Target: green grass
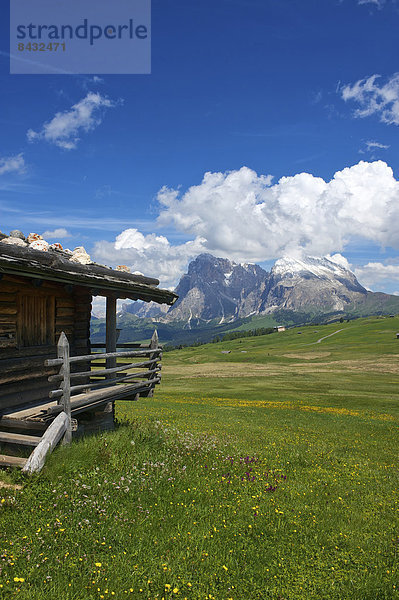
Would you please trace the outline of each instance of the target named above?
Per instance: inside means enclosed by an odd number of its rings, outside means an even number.
[[[153,399],[117,403],[118,416],[124,423],[114,432],[88,438],[55,451],[40,477],[35,477],[20,490],[0,489],[0,540],[1,598],[90,600],[108,598],[250,600],[254,599],[293,600],[390,600],[399,597],[398,558],[399,541],[397,452],[399,415],[398,410],[399,359],[399,319],[370,318],[341,324],[297,328],[284,333],[238,340],[166,353],[163,380]],[[7,481],[21,482],[23,476],[12,472]],[[343,330],[317,344],[318,338]]]

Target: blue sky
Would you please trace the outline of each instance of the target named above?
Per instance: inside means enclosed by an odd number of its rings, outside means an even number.
[[[339,255],[336,260],[346,259],[366,287],[392,293],[399,290],[399,235],[396,231],[399,217],[398,159],[399,85],[399,5],[395,1],[323,0],[172,0],[168,3],[152,0],[152,75],[9,75],[9,15],[4,2],[1,9],[0,100],[0,229],[7,234],[13,228],[47,234],[46,238],[72,248],[83,244],[95,260],[112,265],[124,263],[149,275],[160,276],[164,285],[173,285],[191,258],[203,250],[239,261],[270,265],[283,254]]]

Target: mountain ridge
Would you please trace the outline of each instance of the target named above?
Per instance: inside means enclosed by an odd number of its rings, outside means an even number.
[[[308,257],[304,258],[284,257],[278,260],[269,272],[257,264],[249,263],[237,263],[224,258],[218,258],[204,252],[190,262],[187,273],[182,276],[175,290],[179,297],[176,303],[170,308],[152,304],[125,305],[123,311],[128,313],[166,323],[175,322],[183,322],[187,324],[217,320],[220,324],[257,315],[272,314],[279,310],[297,311],[324,314],[344,311],[354,305],[364,305],[368,296],[375,292],[368,292],[357,280],[355,276],[349,269],[328,257]]]

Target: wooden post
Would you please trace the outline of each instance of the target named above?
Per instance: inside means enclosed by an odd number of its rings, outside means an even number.
[[[69,444],[72,439],[71,416],[70,387],[70,364],[69,360],[70,356],[68,339],[64,332],[62,332],[59,339],[57,347],[57,357],[62,359],[63,363],[60,370],[60,374],[63,378],[60,386],[63,392],[63,393],[58,403],[63,405],[63,408],[68,418],[68,425],[63,440],[63,444]]]
[[[151,349],[158,349],[158,345],[159,341],[157,330],[155,329],[151,339],[150,346]],[[148,397],[153,397],[154,392],[154,388],[155,386],[153,385],[150,390],[148,394]],[[157,373],[155,373],[149,376],[149,382],[156,377]]]
[[[107,296],[106,301],[106,353],[116,352],[116,339],[117,335],[116,324],[116,312],[117,302],[116,297],[112,296]],[[106,368],[116,368],[116,358],[108,358],[106,361]],[[109,379],[113,379],[117,376],[114,374],[110,374],[106,377]]]

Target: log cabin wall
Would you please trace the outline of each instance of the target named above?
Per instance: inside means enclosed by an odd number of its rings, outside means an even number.
[[[56,373],[55,369],[43,367],[45,359],[56,357],[56,344],[60,334],[63,330],[69,339],[71,355],[90,354],[90,321],[92,297],[87,287],[75,286],[11,275],[4,275],[0,281],[0,415],[18,407],[49,401],[48,392],[55,386],[47,381],[48,375]],[[77,370],[84,370],[82,363]]]

